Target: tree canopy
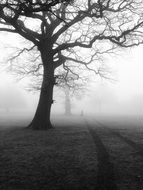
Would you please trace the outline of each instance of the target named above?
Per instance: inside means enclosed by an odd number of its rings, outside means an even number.
[[[40,41],[45,38],[50,37],[52,42],[54,42],[54,55],[59,54],[63,51],[67,50],[69,54],[70,49],[81,47],[82,48],[90,48],[94,46],[97,54],[98,47],[93,45],[99,41],[107,40],[116,44],[120,46],[125,47],[129,46],[136,45],[142,41],[142,23],[143,25],[142,10],[143,4],[141,0],[131,0],[127,1],[123,0],[86,0],[75,1],[72,3],[65,3],[71,1],[66,1],[58,0],[60,1],[34,0],[2,0],[0,4],[0,22],[1,24],[0,31],[4,31],[17,33],[34,43],[35,45],[39,45]],[[73,60],[75,59],[70,57],[69,60]],[[64,59],[66,55],[62,57]]]

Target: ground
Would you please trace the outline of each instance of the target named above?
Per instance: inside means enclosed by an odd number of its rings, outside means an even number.
[[[81,117],[75,116],[69,117],[57,116],[53,120],[54,128],[47,131],[33,131],[22,126],[22,122],[18,121],[16,126],[11,127],[8,125],[1,124],[0,135],[0,189],[3,190],[80,190],[143,190],[143,133],[142,118],[123,118],[95,117]]]

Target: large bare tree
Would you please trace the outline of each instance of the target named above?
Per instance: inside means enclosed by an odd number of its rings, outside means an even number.
[[[67,69],[71,62],[79,63],[88,68],[94,61],[94,55],[97,56],[97,51],[100,55],[100,51],[108,51],[117,46],[124,47],[128,47],[142,43],[142,29],[143,21],[142,12],[143,4],[142,0],[82,0],[66,1],[58,0],[60,1],[34,0],[0,0],[0,31],[13,33],[17,33],[27,40],[31,42],[32,46],[27,50],[29,51],[35,48],[38,49],[43,67],[43,79],[38,107],[34,117],[30,125],[33,129],[47,129],[52,127],[50,120],[50,111],[53,100],[52,101],[53,93],[53,87],[55,83],[55,78],[54,73],[56,68],[63,64]],[[64,65],[66,60],[68,60],[68,65]]]

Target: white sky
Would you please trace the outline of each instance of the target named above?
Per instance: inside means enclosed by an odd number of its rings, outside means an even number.
[[[139,46],[141,47],[135,47],[129,50],[125,50],[125,53],[118,57],[113,59],[113,60],[110,61],[115,61],[115,65],[117,73],[117,79],[118,81],[116,85],[115,83],[116,89],[119,93],[120,97],[125,98],[126,98],[135,94],[143,94],[143,46]]]

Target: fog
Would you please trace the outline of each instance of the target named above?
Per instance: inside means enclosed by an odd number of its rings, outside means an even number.
[[[110,56],[104,61],[109,67],[112,71],[111,77],[115,80],[111,80],[99,79],[94,81],[88,86],[87,91],[84,96],[79,98],[73,97],[71,99],[71,110],[73,116],[80,115],[82,110],[85,116],[96,116],[96,118],[107,117],[125,117],[123,118],[143,117],[143,74],[142,76],[143,68],[143,56],[142,52],[143,46],[142,46],[122,51],[119,55]],[[27,125],[32,118],[35,112],[38,101],[39,96],[39,92],[34,92],[36,93],[26,91],[25,88],[28,84],[28,82],[22,81],[17,81],[14,76],[9,73],[5,72],[5,68],[1,66],[0,83],[0,125],[3,126],[17,125],[18,126],[22,124]],[[54,103],[52,107],[52,117],[57,114],[64,115],[64,94],[60,91],[54,94]],[[7,54],[12,53],[7,51],[6,45],[8,41],[12,41],[11,37],[5,35],[0,38],[1,44],[0,49],[1,55],[0,62],[2,66],[6,60]],[[3,39],[10,37],[6,44]],[[17,44],[19,42],[17,37]]]

